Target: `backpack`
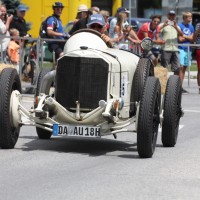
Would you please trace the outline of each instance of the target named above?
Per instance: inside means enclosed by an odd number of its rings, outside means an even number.
[[[42,38],[49,38],[51,37],[47,35],[47,22],[50,17],[53,17],[55,22],[55,26],[53,28],[54,31],[56,31],[58,27],[58,22],[56,18],[57,17],[51,16],[50,16],[46,18],[41,24],[39,32],[39,36]]]

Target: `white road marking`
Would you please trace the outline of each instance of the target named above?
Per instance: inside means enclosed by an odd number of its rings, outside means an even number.
[[[196,110],[185,110],[183,109],[184,112],[189,112],[196,113],[200,113],[200,111]]]

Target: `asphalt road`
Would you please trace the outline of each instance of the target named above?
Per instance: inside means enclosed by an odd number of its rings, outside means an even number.
[[[140,159],[138,156],[136,143],[136,135],[124,133],[118,134],[117,141],[111,136],[107,136],[100,140],[92,140],[75,139],[54,137],[50,140],[39,140],[34,127],[21,127],[20,136],[15,148],[11,150],[4,150],[0,149],[0,199],[5,200],[53,200],[57,199],[76,200],[128,200],[132,199],[151,200],[161,199],[200,200],[200,133],[199,129],[200,121],[200,97],[196,84],[196,80],[190,80],[190,87],[184,81],[184,87],[191,93],[182,97],[182,105],[185,111],[185,116],[181,118],[179,135],[176,147],[172,148],[164,148],[161,143],[160,134],[157,142],[157,146],[152,159]],[[31,98],[27,97],[24,102],[25,106],[29,107]]]

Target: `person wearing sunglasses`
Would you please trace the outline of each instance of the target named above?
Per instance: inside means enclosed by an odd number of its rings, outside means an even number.
[[[107,35],[105,33],[105,28],[106,30],[105,24],[106,26],[105,20],[103,16],[104,15],[98,14],[93,14],[89,17],[87,27],[96,31],[102,34],[101,37],[104,41],[106,43],[112,43],[112,42],[111,38]]]
[[[159,26],[158,26],[161,21],[161,16],[159,15],[154,15],[151,17],[152,21],[150,22],[144,23],[139,29],[137,34],[139,39],[142,40],[145,38],[151,38],[153,41],[154,45],[161,45],[165,44],[165,41],[160,38],[160,30]],[[157,65],[158,61],[157,57],[156,57],[152,51],[149,51],[147,55],[145,56],[151,59],[153,62],[155,67]]]

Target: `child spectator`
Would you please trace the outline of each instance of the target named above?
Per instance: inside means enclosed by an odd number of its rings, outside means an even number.
[[[18,39],[14,37],[19,37],[19,32],[18,30],[13,28],[14,29],[10,29],[10,35],[15,38],[12,38],[8,46],[7,52],[8,54],[8,56],[12,64],[15,65],[18,72],[19,74],[19,47],[20,49],[19,43],[19,39]]]

